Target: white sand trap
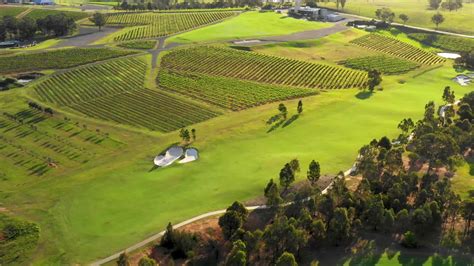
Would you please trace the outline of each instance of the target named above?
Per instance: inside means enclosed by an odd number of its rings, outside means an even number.
[[[437,53],[438,56],[445,58],[452,59],[456,59],[460,57],[461,57],[461,55],[456,53],[451,53],[443,52],[441,53]]]
[[[156,156],[154,160],[154,164],[158,166],[163,167],[170,165],[175,161],[180,158],[183,154],[183,148],[176,146],[172,146],[174,147],[169,148],[166,153],[165,155],[160,155]]]
[[[454,82],[456,82],[462,86],[468,86],[471,82],[471,78],[469,76],[465,75],[459,75],[452,79]]]
[[[191,162],[197,160],[198,158],[198,151],[196,149],[192,148],[188,149],[187,149],[185,153],[185,158],[178,162],[181,163],[179,164]]]
[[[233,43],[238,45],[241,44],[246,44],[255,43],[259,43],[262,41],[260,40],[244,40],[240,41],[234,41]]]

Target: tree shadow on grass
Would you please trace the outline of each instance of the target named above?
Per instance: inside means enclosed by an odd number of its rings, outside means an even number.
[[[286,120],[286,121],[282,126],[282,128],[284,128],[288,126],[292,123],[299,118],[299,114],[294,114],[290,119]]]
[[[270,125],[277,121],[277,120],[281,118],[280,117],[281,115],[279,114],[277,114],[271,117],[267,120],[266,124]]]
[[[355,97],[359,99],[364,100],[370,98],[373,94],[374,93],[369,91],[363,90],[365,91],[361,91],[356,94]]]
[[[283,120],[281,120],[273,125],[267,132],[268,133],[269,133],[275,130],[282,125],[285,121],[286,120],[281,119]]]

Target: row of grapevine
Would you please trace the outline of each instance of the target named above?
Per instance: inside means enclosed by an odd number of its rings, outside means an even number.
[[[229,77],[265,83],[299,87],[327,89],[350,88],[362,88],[366,86],[367,80],[367,72],[352,70],[341,67],[318,64],[297,60],[266,55],[227,48],[211,46],[200,46],[196,47],[176,50],[165,55],[162,59],[162,66],[168,69],[180,71],[196,72],[213,75]]]
[[[5,73],[22,72],[34,70],[49,69],[59,69],[68,68],[80,65],[113,58],[136,53],[134,52],[116,49],[104,48],[72,48],[70,49],[61,49],[35,53],[30,53],[7,56],[2,56],[0,63],[0,73]]]
[[[449,51],[458,52],[468,52],[474,50],[474,39],[470,38],[466,38],[441,34],[421,33],[412,33],[407,35],[408,37],[415,40],[427,45],[435,47]]]
[[[158,13],[128,14],[110,15],[107,20],[107,23],[117,25],[127,26],[146,25],[144,26],[133,27],[130,29],[126,29],[114,38],[115,41],[122,41],[157,37],[164,36],[184,31],[225,19],[226,18],[233,16],[238,13],[232,12],[200,12],[196,13]]]
[[[383,36],[379,34],[371,33],[351,41],[351,43],[373,50],[381,52],[416,62],[421,64],[430,65],[441,63],[445,61],[444,59],[440,57],[433,53],[428,52],[424,50],[413,46],[407,43],[398,40],[394,38]]]
[[[282,86],[270,85],[227,78],[217,77],[194,73],[192,74],[184,72],[177,72],[162,70],[157,80],[160,87],[175,92],[224,108],[236,111],[259,105],[281,100],[284,100],[316,94],[315,90],[306,88],[286,87]]]
[[[71,106],[72,108],[89,116],[104,120],[109,121],[166,132],[172,131],[195,123],[201,122],[219,115],[219,113],[211,110],[202,106],[191,103],[166,94],[162,92],[145,89],[139,89],[111,96],[105,97]]]
[[[55,75],[35,85],[35,92],[42,101],[53,103],[60,106],[65,106],[95,118],[166,132],[173,130],[217,116],[219,113],[197,104],[168,95],[164,93],[143,88],[145,80],[147,65],[143,58],[137,57],[128,57],[107,62],[83,67]]]
[[[348,59],[342,62],[346,67],[363,70],[367,70],[376,69],[386,74],[396,74],[406,72],[416,68],[419,66],[416,62],[411,61],[400,58],[389,56],[381,55],[383,56],[371,56],[355,58]]]

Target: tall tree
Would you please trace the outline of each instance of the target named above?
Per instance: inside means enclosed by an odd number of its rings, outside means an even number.
[[[379,9],[378,8],[375,12],[376,17],[384,22],[388,23],[392,23],[395,17],[395,13],[389,8],[384,8],[386,7]]]
[[[453,104],[455,100],[455,92],[452,90],[451,90],[450,86],[446,86],[444,89],[443,93],[442,98],[445,102],[447,104]]]
[[[278,109],[283,119],[286,120],[287,116],[287,110],[286,106],[282,103],[280,103],[278,107]]]
[[[347,209],[339,207],[334,210],[334,214],[332,219],[330,220],[328,228],[328,236],[332,237],[333,244],[338,245],[342,242],[350,237],[350,232],[351,226],[350,221],[348,215]]]
[[[369,91],[373,92],[373,91],[377,85],[378,86],[382,81],[381,73],[379,70],[373,69],[368,71],[368,83]]]
[[[319,180],[320,176],[320,164],[314,160],[313,159],[310,163],[309,168],[307,172],[307,178],[311,183],[311,185],[314,185]]]
[[[288,188],[295,179],[295,176],[293,171],[289,163],[288,163],[281,169],[280,173],[279,178],[280,176],[280,185],[285,188],[286,191]]]
[[[400,14],[399,17],[400,20],[402,20],[404,25],[406,24],[406,23],[409,19],[409,17],[405,14]]]
[[[26,40],[30,39],[34,37],[37,30],[37,25],[35,20],[29,17],[25,17],[21,19],[18,24],[18,28],[19,34],[21,39]]]
[[[117,265],[120,266],[129,266],[130,264],[128,254],[126,252],[122,252],[124,253],[121,253],[117,261]]]
[[[230,239],[234,234],[243,224],[243,222],[240,214],[234,211],[226,211],[226,213],[220,217],[218,223],[220,227],[222,230],[223,234],[226,239]]]
[[[428,0],[430,8],[435,10],[438,9],[442,1],[443,0]]]
[[[95,24],[94,25],[98,27],[100,32],[102,27],[106,24],[106,19],[104,14],[97,12],[93,14],[93,15],[90,19],[91,22]]]
[[[442,24],[445,20],[444,16],[440,13],[439,13],[432,15],[431,21],[436,25],[436,29],[438,29],[440,24]]]
[[[291,160],[289,163],[293,172],[295,173],[300,172],[300,165],[298,159],[294,158],[296,159]]]
[[[302,100],[299,100],[298,104],[297,109],[298,114],[301,114],[303,111],[303,105]]]
[[[227,256],[225,261],[225,265],[228,266],[246,266],[247,262],[247,258],[246,247],[245,243],[241,240],[236,240],[238,241],[233,242],[233,246],[232,249]]]

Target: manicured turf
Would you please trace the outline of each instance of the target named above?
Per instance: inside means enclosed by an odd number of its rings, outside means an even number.
[[[213,25],[193,31],[177,35],[167,39],[167,43],[175,42],[182,43],[204,42],[234,39],[241,39],[265,36],[289,34],[302,31],[319,29],[332,26],[328,23],[313,22],[301,20],[296,20],[283,15],[272,12],[267,13],[247,12],[236,17],[215,25]]]
[[[328,89],[355,88],[364,88],[367,83],[367,73],[323,64],[315,64],[304,61],[295,60],[286,58],[263,55],[258,53],[214,46],[200,46],[195,48],[181,49],[166,54],[162,59],[162,66],[168,69],[181,71],[194,72],[212,75],[229,77],[271,84],[311,88]]]
[[[395,21],[401,23],[403,22],[397,17],[403,13],[409,16],[409,20],[406,24],[434,29],[435,25],[431,21],[431,17],[439,11],[437,10],[429,10],[428,1],[396,0],[376,0],[372,1],[362,0],[352,0],[347,2],[343,12],[375,18],[375,10],[384,7],[389,7],[396,14]],[[468,3],[465,1],[462,8],[457,11],[445,11],[440,8],[439,12],[441,12],[445,18],[445,22],[440,25],[439,29],[449,31],[474,35],[474,28],[467,26],[472,20],[472,16],[474,12],[474,3]],[[335,2],[319,2],[318,4],[323,7],[336,8]]]
[[[44,9],[36,8],[31,11],[31,12],[27,14],[27,18],[28,17],[35,19],[43,18],[49,15],[55,15],[63,13],[64,14],[68,17],[72,18],[75,20],[79,20],[87,17],[91,14],[86,12],[72,11],[66,11],[58,10]]]
[[[2,18],[4,16],[16,16],[18,15],[27,9],[28,8],[20,7],[16,7],[0,6],[0,18]]]
[[[81,48],[75,48],[71,49],[65,49],[51,50],[46,52],[30,53],[2,57],[0,64],[0,73],[11,73],[47,69],[57,69],[68,68],[88,63],[109,59],[112,58],[132,54],[135,52],[116,49],[100,48],[92,48],[87,49]]]

